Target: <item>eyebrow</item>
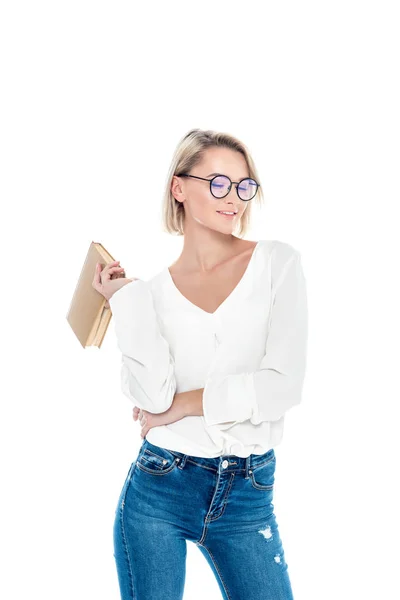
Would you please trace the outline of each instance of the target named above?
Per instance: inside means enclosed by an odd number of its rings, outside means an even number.
[[[207,177],[218,175],[222,175],[227,176],[221,173],[210,173],[212,174],[208,174]],[[248,176],[246,176],[241,178],[238,180],[248,178]]]

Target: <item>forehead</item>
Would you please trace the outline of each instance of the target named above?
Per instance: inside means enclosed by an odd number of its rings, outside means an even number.
[[[206,150],[199,165],[205,176],[212,173],[219,173],[227,175],[236,181],[249,176],[249,172],[245,158],[240,152],[225,148],[214,147]]]

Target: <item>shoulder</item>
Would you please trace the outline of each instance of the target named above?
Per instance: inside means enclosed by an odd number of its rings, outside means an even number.
[[[261,248],[266,255],[271,258],[271,262],[278,266],[280,265],[284,265],[290,260],[297,256],[300,256],[300,252],[298,248],[287,242],[280,240],[274,240],[264,239],[259,241]]]
[[[288,242],[274,239],[276,240],[261,240],[261,248],[268,265],[269,269],[272,286],[278,285],[291,265],[300,264],[301,258],[301,254],[298,248]]]
[[[146,283],[149,290],[154,298],[156,298],[159,296],[164,296],[166,292],[166,288],[168,280],[167,279],[167,266],[162,269],[148,279]]]

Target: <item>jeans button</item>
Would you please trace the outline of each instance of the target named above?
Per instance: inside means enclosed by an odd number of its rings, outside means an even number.
[[[222,463],[222,467],[225,468],[228,466],[228,461],[226,460],[225,459]]]

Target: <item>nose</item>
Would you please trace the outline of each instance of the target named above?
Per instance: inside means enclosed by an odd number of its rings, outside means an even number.
[[[231,189],[227,196],[224,199],[226,203],[226,205],[231,207],[231,209],[236,211],[237,212],[239,211],[240,207],[237,203],[237,201],[233,195],[232,197],[232,190],[236,195],[236,191]]]
[[[238,199],[237,193],[236,191],[236,187],[233,183],[228,193],[223,199],[228,203],[234,205],[235,209],[238,209],[239,207],[236,203]]]

